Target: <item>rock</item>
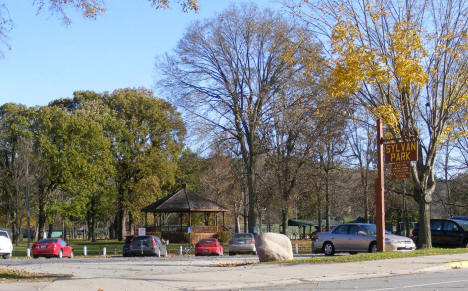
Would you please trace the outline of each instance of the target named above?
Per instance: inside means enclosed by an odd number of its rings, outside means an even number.
[[[264,233],[259,235],[256,239],[256,249],[260,262],[276,261],[280,261],[289,260],[293,259],[293,254],[292,245],[290,239],[286,236],[282,234],[276,233]]]

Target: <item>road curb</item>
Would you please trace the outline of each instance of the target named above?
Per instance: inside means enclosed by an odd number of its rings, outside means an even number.
[[[468,268],[468,261],[454,261],[446,263],[453,269],[457,269]]]

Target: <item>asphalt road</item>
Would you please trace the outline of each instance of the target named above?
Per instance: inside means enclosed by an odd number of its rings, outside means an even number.
[[[405,290],[417,291],[468,290],[468,269],[456,269],[443,271],[415,274],[369,278],[350,280],[344,280],[331,282],[325,281],[321,282],[305,283],[271,286],[267,288],[244,288],[241,290],[331,290],[351,290],[380,291]],[[227,291],[232,289],[223,289]]]

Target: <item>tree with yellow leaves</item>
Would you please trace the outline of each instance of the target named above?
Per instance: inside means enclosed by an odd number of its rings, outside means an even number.
[[[468,123],[466,108],[468,102],[467,81],[467,20],[468,2],[461,0],[409,0],[405,1],[381,0],[297,0],[287,4],[295,16],[305,21],[329,50],[330,62],[332,80],[327,88],[331,98],[350,98],[373,113],[375,117],[383,120],[387,129],[387,134],[393,138],[401,138],[416,136],[420,139],[419,161],[412,164],[412,177],[415,186],[413,195],[419,206],[419,222],[420,226],[418,247],[428,248],[432,246],[429,223],[431,202],[435,187],[434,165],[439,147],[447,138],[455,136],[466,136],[467,132],[459,129]],[[457,131],[457,135],[450,134]]]

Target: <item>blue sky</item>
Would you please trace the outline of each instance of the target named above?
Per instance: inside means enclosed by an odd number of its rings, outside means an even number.
[[[200,0],[200,13],[183,13],[177,4],[167,10],[154,10],[147,0],[107,0],[107,13],[94,20],[83,19],[76,10],[67,11],[73,22],[70,26],[64,25],[61,19],[44,11],[38,15],[32,4],[34,0],[6,0],[4,1],[14,23],[13,30],[9,32],[7,42],[12,48],[0,47],[4,55],[0,60],[0,105],[9,102],[20,103],[28,106],[45,105],[58,98],[71,97],[74,91],[83,90],[91,90],[101,92],[130,87],[143,87],[154,89],[155,72],[154,65],[156,58],[172,50],[182,36],[187,26],[194,20],[210,18],[229,7],[234,1],[220,0]],[[281,7],[273,0],[255,0],[260,7]]]

